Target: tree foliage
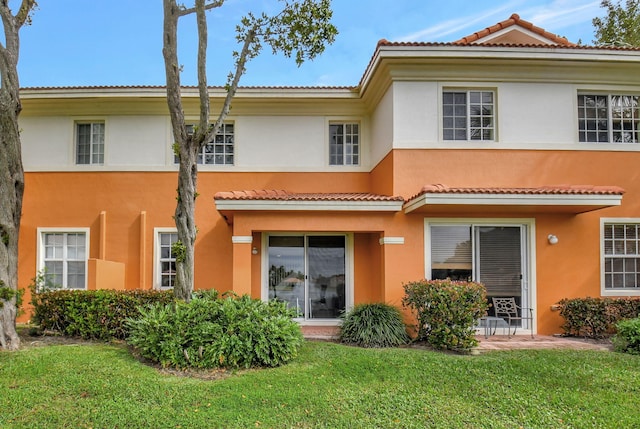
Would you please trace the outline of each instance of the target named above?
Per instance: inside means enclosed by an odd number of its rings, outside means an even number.
[[[194,248],[197,230],[195,222],[195,200],[197,196],[197,156],[206,144],[213,141],[228,114],[241,77],[245,73],[247,62],[259,55],[265,45],[271,47],[273,53],[282,53],[288,57],[294,57],[298,66],[307,60],[312,60],[324,51],[325,45],[334,41],[337,30],[331,22],[332,13],[330,0],[280,0],[281,9],[274,15],[247,13],[236,27],[236,37],[241,49],[233,54],[235,62],[233,70],[229,73],[226,85],[227,95],[215,121],[211,122],[210,102],[206,75],[208,32],[206,12],[223,6],[228,0],[195,0],[193,7],[188,7],[173,0],[163,0],[164,13],[163,50],[167,87],[167,100],[175,142],[174,149],[179,161],[177,206],[174,217],[182,252],[180,260],[176,260],[176,282],[174,290],[177,298],[189,301],[194,285]],[[198,32],[198,49],[197,64],[199,103],[199,122],[192,132],[188,130],[181,98],[180,69],[177,50],[177,31],[179,17],[195,14]]]
[[[597,17],[592,20],[595,30],[595,37],[594,44],[599,45],[622,46],[640,46],[640,0],[626,0],[623,6],[622,0],[615,2],[611,0],[602,0],[601,7],[607,10],[607,15],[604,17]]]

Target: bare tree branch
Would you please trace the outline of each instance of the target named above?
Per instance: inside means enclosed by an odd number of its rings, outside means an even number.
[[[236,65],[235,73],[233,73],[233,78],[227,88],[227,94],[219,116],[214,125],[207,135],[206,141],[212,141],[228,115],[230,110],[232,100],[235,95],[241,77],[244,73],[246,69],[245,66],[251,51],[251,47],[255,41],[257,25],[255,26],[247,32],[243,47],[239,55]]]
[[[193,138],[199,144],[199,149],[203,147],[205,143],[205,136],[207,135],[210,109],[210,103],[207,83],[206,64],[208,35],[207,28],[207,22],[205,4],[205,0],[196,0],[196,15],[197,19],[198,39],[197,72],[200,103],[200,112],[199,125]]]
[[[225,2],[227,0],[218,0],[214,2],[209,4],[204,5],[204,10],[206,11],[211,10],[215,8],[221,7]],[[197,13],[197,5],[196,7],[190,8],[184,8],[180,10],[179,15],[180,16],[185,16],[193,13]]]

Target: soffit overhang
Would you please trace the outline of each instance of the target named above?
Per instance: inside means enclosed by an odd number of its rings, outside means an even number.
[[[427,213],[431,214],[448,213],[463,213],[467,215],[471,213],[552,213],[577,214],[621,205],[624,189],[615,186],[566,185],[531,188],[450,188],[444,185],[428,185],[404,204],[403,209],[406,214],[413,213]]]
[[[640,49],[611,49],[588,47],[569,47],[525,45],[468,45],[416,43],[392,43],[381,40],[360,81],[360,92],[366,105],[375,105],[394,81],[491,82],[516,82],[567,83],[578,85],[602,85],[602,76],[607,76],[607,85],[640,85],[640,75],[637,71],[640,61]]]
[[[236,212],[367,212],[382,212],[393,213],[401,211],[405,200],[398,196],[389,196],[367,193],[297,193],[281,190],[252,190],[250,191],[239,191],[219,192],[215,194],[214,201],[217,209],[229,223],[233,223],[233,217]]]

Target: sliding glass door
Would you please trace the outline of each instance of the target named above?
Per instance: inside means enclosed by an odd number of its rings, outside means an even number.
[[[527,248],[527,226],[518,224],[514,225],[501,225],[464,223],[446,224],[432,223],[428,226],[430,273],[431,279],[471,280],[484,283],[490,303],[492,297],[514,297],[518,306],[529,307],[528,285],[526,264]]]
[[[276,299],[286,302],[290,308],[295,308],[300,318],[307,320],[314,319],[334,319],[339,317],[346,307],[346,236],[340,235],[274,236],[268,236],[268,299]]]

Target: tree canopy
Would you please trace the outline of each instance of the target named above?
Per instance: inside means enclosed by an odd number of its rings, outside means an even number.
[[[602,0],[601,7],[607,10],[607,15],[604,17],[597,17],[592,20],[595,30],[595,37],[594,44],[599,45],[622,46],[640,46],[640,0],[626,0],[624,4],[619,0],[616,2],[609,0]]]
[[[241,19],[236,28],[236,38],[242,48],[234,53],[235,67],[229,74],[226,86],[227,94],[219,113],[211,121],[210,102],[206,75],[208,32],[206,12],[223,6],[228,0],[194,0],[192,8],[173,0],[163,0],[164,15],[163,48],[167,87],[167,101],[175,140],[174,151],[179,160],[177,202],[174,218],[179,241],[171,248],[176,260],[176,280],[173,291],[177,298],[188,301],[194,288],[194,248],[197,232],[195,221],[195,201],[197,197],[197,156],[206,145],[214,140],[230,110],[231,104],[248,61],[260,54],[263,46],[271,47],[273,53],[282,53],[288,57],[295,57],[296,64],[301,65],[304,61],[313,59],[324,51],[326,45],[333,42],[337,33],[336,27],[331,23],[332,13],[331,0],[278,0],[282,7],[277,13],[269,15],[265,13],[255,14],[250,12]],[[198,32],[198,64],[199,120],[197,125],[190,129],[186,123],[181,98],[180,71],[177,48],[178,28],[178,18],[195,13]]]

